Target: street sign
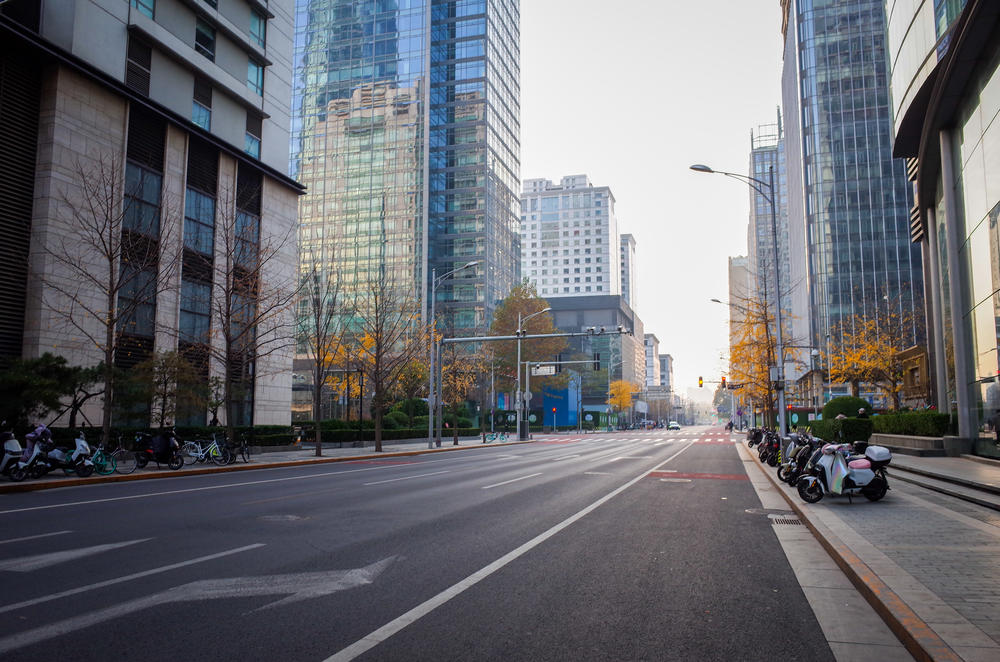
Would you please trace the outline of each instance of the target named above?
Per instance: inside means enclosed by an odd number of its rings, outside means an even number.
[[[531,367],[531,376],[551,376],[556,374],[556,365],[538,365]]]
[[[529,391],[525,391],[523,397],[525,402],[527,402],[531,400],[533,396],[533,393]]]

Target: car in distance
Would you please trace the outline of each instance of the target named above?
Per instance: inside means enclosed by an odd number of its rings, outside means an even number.
[[[681,428],[680,424],[678,422],[674,421],[670,421],[667,426],[668,431],[669,430],[680,430]]]

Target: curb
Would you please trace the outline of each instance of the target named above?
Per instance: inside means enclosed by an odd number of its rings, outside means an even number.
[[[993,485],[974,481],[955,476],[946,476],[919,468],[901,465],[893,469],[897,472],[902,471],[948,483],[997,495],[1000,495],[1000,487]]]
[[[825,525],[809,518],[800,504],[794,502],[772,474],[760,461],[756,453],[748,452],[753,461],[819,542],[856,588],[914,658],[923,662],[945,661],[950,662],[963,662],[961,658],[893,591],[879,578],[877,574]]]
[[[158,471],[151,473],[113,474],[106,476],[97,476],[85,478],[68,478],[64,480],[30,481],[19,483],[0,484],[0,494],[9,493],[19,493],[69,487],[144,480],[159,479],[253,470],[295,467],[396,457],[401,457],[493,447],[500,447],[533,443],[533,439],[526,441],[512,441],[499,444],[494,443],[463,446],[456,446],[408,451],[398,451],[339,457],[318,457],[312,456],[299,460],[245,464],[235,464],[197,469],[186,469]]]

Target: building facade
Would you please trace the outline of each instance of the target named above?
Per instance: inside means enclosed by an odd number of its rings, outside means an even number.
[[[638,299],[637,292],[636,240],[632,234],[621,234],[620,239],[620,266],[622,295],[626,302],[633,310],[637,310]]]
[[[659,353],[659,341],[655,334],[647,334],[644,335],[645,351],[646,377],[645,384],[646,388],[658,387],[661,381]]]
[[[858,317],[923,315],[923,281],[920,249],[909,242],[910,193],[903,160],[892,158],[892,113],[889,103],[888,58],[886,38],[886,9],[884,0],[782,0],[784,47],[782,99],[788,192],[787,214],[799,227],[789,233],[797,256],[799,240],[803,246],[805,285],[808,289],[809,335],[798,342],[827,352],[838,325]],[[919,332],[915,329],[899,343],[908,347],[920,341]]]
[[[268,316],[268,328],[258,327],[263,281],[294,290],[297,257],[294,226],[300,186],[287,175],[291,54],[292,1],[232,0],[199,4],[158,0],[80,0],[76,2],[39,0],[0,5],[0,168],[17,182],[0,188],[0,226],[4,236],[0,274],[5,311],[0,337],[0,355],[32,358],[48,352],[64,356],[71,365],[92,366],[106,358],[104,348],[111,345],[114,365],[126,370],[159,352],[179,351],[193,363],[202,381],[227,374],[242,394],[235,410],[238,424],[286,424],[289,420],[291,353],[287,337],[277,337],[292,319],[285,309]],[[241,343],[238,361],[219,362],[224,335],[243,324],[252,324],[258,339]],[[255,273],[260,279],[237,292],[225,282],[226,265],[242,274]],[[113,280],[80,276],[102,261],[117,268]],[[194,408],[178,414],[180,422],[207,424],[207,409]],[[115,342],[104,344],[102,320],[120,315],[114,327]],[[83,413],[99,421],[97,398]]]
[[[1000,43],[996,38],[1000,25],[1000,10],[994,2],[964,0],[915,3],[898,1],[885,3],[890,16],[889,39],[896,156],[906,158],[915,193],[910,237],[924,251],[927,288],[927,322],[933,402],[943,411],[953,411],[958,419],[960,438],[978,440],[979,430],[1000,407],[998,321],[1000,317],[1000,172],[996,166],[1000,155],[1000,101],[996,92],[1000,87]],[[993,442],[978,444],[977,453],[997,455]]]
[[[345,289],[360,291],[387,267],[396,286],[412,291],[426,311],[432,279],[474,260],[478,264],[440,283],[436,290],[435,313],[443,327],[468,330],[489,324],[495,306],[519,280],[520,255],[518,205],[519,172],[519,6],[517,0],[418,1],[397,4],[371,0],[297,0],[291,170],[310,189],[299,207],[303,265],[337,273]]]
[[[524,181],[521,199],[521,274],[536,285],[540,297],[550,300],[556,297],[615,296],[622,294],[618,226],[614,210],[615,198],[607,186],[594,186],[586,175],[564,176],[558,185],[547,179],[529,179]]]

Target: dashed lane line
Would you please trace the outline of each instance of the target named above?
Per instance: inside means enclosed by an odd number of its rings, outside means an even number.
[[[542,472],[533,474],[505,481],[491,485],[482,487],[481,489],[490,489],[512,483],[542,475]]]

